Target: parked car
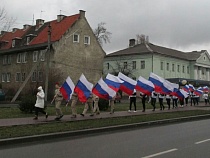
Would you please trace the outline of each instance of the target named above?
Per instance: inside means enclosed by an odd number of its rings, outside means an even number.
[[[4,101],[5,99],[5,94],[3,90],[1,88],[0,91],[0,101]]]

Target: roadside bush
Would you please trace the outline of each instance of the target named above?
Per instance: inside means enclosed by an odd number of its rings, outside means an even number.
[[[100,97],[99,101],[98,106],[99,104],[99,109],[103,111],[106,111],[108,109],[109,105],[109,101],[104,99],[101,99]]]
[[[19,105],[19,109],[23,112],[28,113],[32,113],[33,112],[35,107],[34,106],[36,101],[36,97],[31,95],[27,95],[29,96],[23,96],[21,97],[21,101]]]

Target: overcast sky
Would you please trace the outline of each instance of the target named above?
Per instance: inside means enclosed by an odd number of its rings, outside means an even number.
[[[148,35],[151,43],[184,51],[203,50],[207,50],[210,52],[210,0],[1,0],[0,7],[4,6],[9,15],[17,18],[15,27],[22,27],[23,24],[32,24],[33,14],[35,20],[41,18],[47,21],[55,19],[57,14],[61,13],[67,15],[77,14],[81,8],[86,11],[86,16],[92,28],[96,27],[99,22],[107,22],[106,27],[112,34],[111,43],[104,45],[104,50],[108,53],[128,47],[128,40],[131,38],[136,38],[136,34],[143,34]]]

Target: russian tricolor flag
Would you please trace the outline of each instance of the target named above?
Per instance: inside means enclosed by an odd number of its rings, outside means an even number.
[[[133,91],[137,83],[137,82],[121,73],[122,72],[119,72],[118,76],[121,80],[125,81],[121,84],[120,88],[121,90],[129,95],[132,95],[133,93]]]
[[[60,91],[62,94],[64,99],[66,100],[70,100],[71,98],[71,96],[74,90],[75,86],[70,77],[67,77],[66,81],[64,83],[60,89]]]
[[[147,95],[151,95],[152,91],[154,91],[155,86],[154,85],[151,81],[149,81],[144,78],[140,76],[137,82],[137,84],[135,88],[137,88],[135,89]]]
[[[182,89],[180,89],[178,90],[174,92],[173,91],[173,95],[177,96],[179,99],[183,99],[188,97],[188,93]]]
[[[84,103],[84,102],[88,101],[87,100],[90,96],[92,91],[93,85],[93,84],[89,82],[83,74],[80,76],[80,78],[76,86],[75,85],[75,90],[74,90],[77,94],[80,101]]]
[[[203,92],[209,92],[209,90],[208,86],[204,86],[203,88]]]
[[[195,90],[194,93],[196,95],[200,96],[204,93],[203,92],[201,88],[199,90],[199,88]]]
[[[185,85],[182,89],[188,93],[190,92],[189,87],[189,85]]]
[[[191,84],[189,84],[189,89],[190,91],[194,91],[195,89],[193,85]]]
[[[120,87],[120,85],[125,81],[122,81],[119,77],[109,74],[108,73],[104,82],[112,89],[116,92],[118,92],[118,91]]]
[[[163,88],[162,90],[163,86],[163,82],[166,81],[161,77],[151,72],[150,74],[149,81],[150,81],[154,84],[155,88],[155,91],[159,93],[163,93]]]
[[[95,86],[92,91],[93,93],[94,94],[100,98],[102,98],[108,100],[113,98],[116,94],[116,92],[112,89],[104,82],[102,78],[101,78]]]
[[[173,89],[178,89],[179,85],[178,87],[178,84],[176,84],[172,83],[167,80],[164,80],[162,88],[162,93],[165,94],[169,94],[173,92],[175,90]]]

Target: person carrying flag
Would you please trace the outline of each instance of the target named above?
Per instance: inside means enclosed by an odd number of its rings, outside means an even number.
[[[93,94],[90,94],[90,95],[85,103],[85,106],[83,111],[80,115],[84,117],[88,110],[89,108],[91,112],[90,116],[94,116],[92,103],[93,101]]]
[[[206,92],[203,94],[203,99],[205,100],[205,104],[206,106],[208,102],[209,104],[209,99],[208,92]]]
[[[151,105],[153,106],[153,110],[151,111],[155,111],[156,107],[155,103],[156,105],[156,102],[157,94],[154,90],[151,95]]]
[[[100,114],[99,106],[98,108],[99,97],[97,95],[93,95],[93,99],[94,105],[93,113],[97,113],[95,114],[98,115]]]
[[[145,108],[145,104],[147,97],[147,95],[141,92],[140,93],[140,97],[142,101],[142,104],[143,108],[142,112],[145,112],[146,106]]]
[[[166,96],[166,101],[168,106],[168,110],[170,110],[171,98],[172,96],[168,94]]]
[[[178,97],[176,96],[172,96],[173,104],[173,109],[178,107],[177,103],[178,99]]]
[[[158,95],[160,107],[160,110],[164,110],[165,108],[165,106],[163,104],[164,94],[161,93]]]
[[[78,97],[77,93],[74,92],[71,97],[72,103],[71,101],[71,106],[72,114],[71,118],[76,118],[77,114],[76,108],[76,104],[78,99]]]
[[[130,102],[130,107],[128,111],[129,112],[131,112],[132,104],[134,104],[134,112],[136,112],[136,89],[134,89],[133,92],[133,94],[129,96]]]

